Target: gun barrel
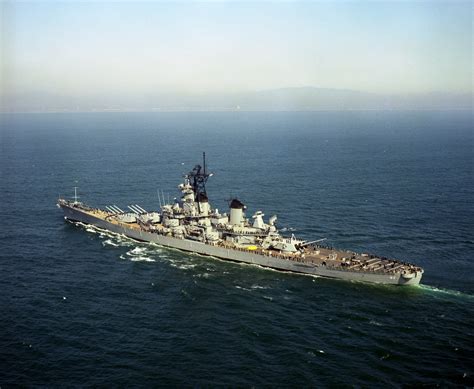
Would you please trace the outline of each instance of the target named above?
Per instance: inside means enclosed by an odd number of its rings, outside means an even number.
[[[321,242],[325,240],[327,240],[327,238],[321,238],[323,239],[313,240],[315,241],[306,242],[302,244],[301,243],[301,247],[305,247],[309,245]]]
[[[130,206],[126,206],[134,213],[137,214],[137,211]]]
[[[140,214],[143,212],[135,206],[133,205],[129,206],[129,208],[131,208],[135,213]]]
[[[140,206],[136,204],[135,203],[135,207],[142,211],[143,213],[147,213],[147,211]]]

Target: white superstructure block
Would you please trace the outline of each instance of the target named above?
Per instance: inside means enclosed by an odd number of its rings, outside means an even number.
[[[201,202],[200,205],[201,215],[206,216],[208,216],[209,215],[210,207],[208,202]]]
[[[253,216],[254,220],[253,227],[255,228],[262,229],[262,230],[266,229],[266,226],[263,220],[263,218],[264,214],[260,211],[257,211]]]
[[[230,221],[229,221],[231,225],[242,225],[243,221],[243,210],[239,208],[231,208],[230,211]]]

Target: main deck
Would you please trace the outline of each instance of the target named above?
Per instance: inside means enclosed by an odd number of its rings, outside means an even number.
[[[418,278],[423,271],[420,267],[395,260],[364,253],[358,253],[351,251],[346,251],[316,244],[306,247],[303,252],[293,253],[285,253],[277,250],[269,249],[264,249],[258,246],[237,245],[226,241],[221,240],[208,245],[251,254],[255,254],[270,258],[291,261],[299,264],[305,266],[322,268],[353,273],[361,273],[385,276],[389,276],[402,275],[405,279]],[[126,231],[128,230],[155,235],[161,235],[166,236],[166,227],[159,223],[154,225],[152,230],[150,227],[143,226],[136,222],[129,223],[125,223],[118,220],[113,213],[101,209],[82,206],[76,210],[86,214],[93,218],[109,223]],[[62,204],[70,207],[71,205],[66,202]]]

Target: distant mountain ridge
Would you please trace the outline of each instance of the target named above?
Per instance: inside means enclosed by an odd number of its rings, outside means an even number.
[[[242,101],[239,104],[242,109],[299,110],[326,110],[369,109],[467,109],[472,108],[472,94],[429,93],[406,95],[388,95],[352,90],[309,87],[285,88],[260,91],[239,96]]]

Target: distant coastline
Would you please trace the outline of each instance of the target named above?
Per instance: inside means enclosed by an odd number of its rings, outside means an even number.
[[[58,110],[30,111],[0,111],[0,115],[38,114],[58,114],[107,113],[193,113],[233,113],[240,112],[245,113],[256,112],[282,113],[313,112],[398,112],[438,112],[447,111],[445,112],[456,111],[468,112],[474,110],[474,108],[419,108],[379,109],[311,109],[289,110],[238,110],[221,108],[223,109],[189,109],[183,108],[181,109],[162,109],[153,110],[131,109],[119,109],[109,110],[105,109],[77,110]]]
[[[184,95],[160,93],[140,96],[118,96],[107,99],[100,99],[88,98],[88,102],[80,101],[76,97],[45,95],[44,98],[40,95],[33,96],[20,104],[15,96],[3,96],[0,112],[5,113],[43,113],[66,112],[227,112],[250,111],[292,112],[297,111],[355,111],[418,110],[422,111],[437,110],[473,110],[473,98],[472,93],[458,93],[438,92],[398,95],[380,94],[351,90],[310,87],[293,87],[258,91],[235,93],[219,93]]]

